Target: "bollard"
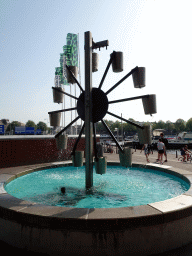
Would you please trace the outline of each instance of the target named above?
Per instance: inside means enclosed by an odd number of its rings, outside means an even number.
[[[177,151],[176,149],[176,158],[178,158]]]

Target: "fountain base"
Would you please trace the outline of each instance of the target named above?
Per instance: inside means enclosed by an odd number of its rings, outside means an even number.
[[[107,255],[147,255],[161,253],[183,246],[192,242],[192,204],[191,189],[184,194],[174,198],[160,202],[139,206],[119,208],[100,208],[96,209],[84,208],[71,208],[47,206],[21,200],[14,197],[6,193],[4,189],[4,183],[9,182],[15,178],[24,174],[20,172],[18,168],[10,168],[8,174],[0,174],[0,227],[0,239],[5,242],[13,246],[20,248],[25,248],[30,251],[44,253],[51,255],[96,255],[102,254]],[[168,172],[188,180],[187,176],[190,172],[171,168],[167,169],[153,164],[151,168]],[[38,169],[29,169],[24,173],[45,169],[42,167]],[[56,167],[52,164],[49,168]],[[133,166],[141,166],[134,163]],[[147,164],[147,169],[151,166]]]

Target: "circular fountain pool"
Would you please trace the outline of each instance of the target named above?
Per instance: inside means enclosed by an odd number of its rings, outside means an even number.
[[[25,248],[29,251],[46,253],[50,255],[72,255],[95,256],[100,254],[111,255],[147,255],[161,253],[189,244],[192,240],[192,190],[191,186],[192,176],[191,172],[167,166],[133,164],[133,168],[128,169],[122,168],[118,169],[118,163],[109,163],[107,174],[101,176],[94,173],[94,188],[89,194],[85,194],[84,170],[71,167],[71,163],[65,163],[61,166],[54,163],[44,166],[26,166],[22,172],[20,168],[10,168],[0,175],[0,223],[1,229],[0,240],[20,248]],[[143,188],[147,190],[149,186],[146,180],[151,180],[150,191],[152,196],[151,203],[142,201],[135,206],[129,206],[123,207],[123,203],[132,197],[136,199],[143,194],[143,201],[146,197]],[[161,198],[156,182],[161,175],[165,179],[158,184],[162,190],[172,187],[172,182],[176,182],[176,188],[166,192],[168,197]],[[42,196],[50,201],[55,201],[58,206],[48,205],[43,201],[31,202],[32,198],[42,198]],[[116,204],[116,208],[106,208],[104,198]],[[62,199],[59,203],[56,197],[71,197],[71,206]],[[66,195],[61,195],[60,190],[61,186],[66,186]],[[93,205],[83,206],[79,204],[89,200]],[[99,209],[94,200],[101,195]],[[30,189],[28,200],[22,191]],[[35,180],[32,175],[37,174],[43,177],[42,183],[39,177]],[[14,188],[14,182],[21,181],[21,185]],[[128,190],[133,187],[138,188],[138,192]],[[29,177],[33,184],[23,180]],[[54,184],[50,191],[49,182]],[[131,175],[137,177],[134,182]],[[8,193],[9,185],[12,191]],[[45,187],[47,191],[40,191]],[[111,174],[112,181],[108,180]],[[22,199],[16,198],[21,196]],[[113,184],[110,188],[109,184]]]
[[[190,187],[189,183],[178,177],[167,173],[145,168],[134,167],[126,168],[119,166],[108,166],[106,175],[98,175],[94,173],[94,187],[89,191],[85,191],[85,167],[78,168],[70,166],[67,167],[60,167],[49,169],[47,169],[21,176],[6,185],[5,190],[10,194],[20,199],[51,206],[73,207],[78,208],[110,208],[125,207],[143,205],[172,198],[177,196],[187,191]],[[66,191],[64,195],[61,192],[61,187],[65,187]]]

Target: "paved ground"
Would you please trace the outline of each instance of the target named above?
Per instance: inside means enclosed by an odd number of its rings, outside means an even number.
[[[176,153],[174,154],[167,154],[167,158],[168,162],[162,164],[165,165],[172,166],[176,168],[183,169],[187,170],[192,172],[192,162],[182,162],[178,161],[178,158],[176,158]],[[132,150],[132,161],[136,163],[147,163],[146,158],[143,151],[137,149],[135,153],[135,150]],[[115,153],[109,154],[111,153],[104,153],[104,156],[106,156],[108,161],[119,161],[119,155]],[[149,159],[151,163],[156,163],[156,158],[157,160],[158,155],[157,151],[154,151],[152,155],[151,153],[149,156]],[[178,157],[180,157],[180,153],[178,150]],[[165,161],[165,156],[164,159]]]
[[[192,171],[192,163],[186,162],[188,163],[183,163],[178,161],[178,158],[176,158],[176,154],[168,154],[168,162],[164,163],[164,165],[172,166],[176,168],[183,169],[190,171]],[[47,255],[45,254],[35,253],[31,253],[25,250],[17,249],[4,243],[0,241],[0,247],[2,252],[7,254],[8,256],[11,252],[12,253],[16,254],[17,252],[20,256],[25,255],[36,255],[34,256],[43,255]],[[188,245],[183,247],[176,250],[174,250],[161,254],[155,255],[158,256],[192,256],[192,243]],[[143,151],[140,154],[140,150],[133,150],[132,160],[136,163],[147,163],[146,158]],[[103,155],[106,156],[108,161],[119,161],[119,155],[114,153],[113,154],[107,153]],[[157,158],[157,151],[154,151],[154,153],[149,155],[149,159],[151,163],[155,163]],[[67,256],[69,255],[64,255]]]

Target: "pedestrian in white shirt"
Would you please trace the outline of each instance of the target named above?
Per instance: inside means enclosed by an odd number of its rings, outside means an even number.
[[[165,147],[164,143],[163,143],[161,138],[160,137],[158,144],[157,142],[158,156],[158,162],[159,160],[162,165],[163,162],[163,155],[165,151]]]

